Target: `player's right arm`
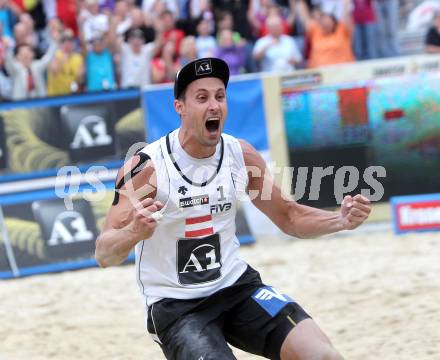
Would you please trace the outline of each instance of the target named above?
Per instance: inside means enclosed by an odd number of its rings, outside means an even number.
[[[138,154],[129,159],[119,171],[116,181],[115,198],[106,218],[102,231],[96,241],[95,257],[98,263],[102,267],[106,267],[121,264],[127,257],[137,243],[143,240],[150,238],[154,232],[157,223],[150,215],[163,207],[163,204],[154,200],[156,193],[156,177],[154,167],[151,160],[147,160],[144,166],[138,166],[141,159]],[[140,168],[138,172],[136,170]]]

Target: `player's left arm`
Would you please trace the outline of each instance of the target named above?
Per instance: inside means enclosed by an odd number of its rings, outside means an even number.
[[[247,191],[254,205],[270,218],[282,231],[290,235],[302,238],[311,238],[344,230],[348,230],[355,229],[365,221],[371,212],[370,200],[360,194],[353,197],[349,196],[345,197],[342,203],[339,211],[329,211],[299,204],[281,191],[280,187],[275,183],[266,166],[265,162],[261,156],[251,145],[241,139],[240,142],[248,175],[248,184]]]

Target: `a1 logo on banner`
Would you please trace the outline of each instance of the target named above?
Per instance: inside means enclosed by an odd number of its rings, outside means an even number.
[[[110,145],[113,141],[113,139],[108,133],[106,121],[102,117],[94,115],[90,115],[80,120],[79,124],[74,136],[73,140],[70,144],[70,148],[73,149],[88,148],[92,147]]]
[[[45,243],[45,252],[51,260],[61,261],[81,257],[89,257],[93,255],[94,251],[94,245],[97,234],[95,219],[90,204],[84,199],[73,200],[73,209],[65,211],[64,202],[60,199],[55,200],[41,201],[32,202],[32,210],[35,218],[39,224]]]
[[[55,246],[59,245],[85,241],[90,241],[94,239],[94,233],[88,229],[84,218],[82,214],[78,212],[74,211],[64,211],[57,216],[53,224],[52,231],[51,235],[47,243],[48,246]]]
[[[99,160],[105,157],[114,156],[116,151],[114,121],[112,112],[110,108],[102,105],[79,105],[75,106],[63,106],[60,111],[61,113],[61,119],[62,131],[65,137],[66,149],[69,153],[71,160],[81,162],[88,161]]]

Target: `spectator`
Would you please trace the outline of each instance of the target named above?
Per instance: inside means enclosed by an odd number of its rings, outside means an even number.
[[[99,8],[99,0],[85,0],[85,7],[81,9],[79,17],[80,19],[79,21],[83,38],[87,42],[91,41],[92,39],[96,38],[97,34],[103,34],[107,32],[109,27],[109,20],[107,15],[100,13]]]
[[[115,70],[112,53],[109,48],[107,34],[98,34],[86,44],[83,41],[83,53],[85,49],[86,77],[86,87],[87,91],[96,91],[111,90],[116,88],[115,74]],[[90,47],[87,49],[87,45]]]
[[[377,57],[376,47],[376,18],[374,8],[373,0],[354,0],[353,16],[354,24],[354,51],[358,60],[365,60],[372,59]]]
[[[212,57],[214,51],[217,46],[216,40],[214,36],[212,36],[213,28],[212,19],[206,18],[202,18],[197,25],[197,32],[196,43],[197,53],[199,58]]]
[[[220,34],[222,30],[231,30],[233,34],[233,39],[235,44],[245,43],[246,42],[242,37],[240,33],[234,30],[233,22],[233,18],[231,13],[227,11],[225,11],[218,14],[217,23],[216,22],[217,28],[217,33]]]
[[[119,42],[117,51],[119,52],[121,56],[120,67],[121,79],[120,83],[122,88],[138,88],[151,83],[151,62],[155,52],[156,43],[151,42],[145,45],[144,33],[139,29],[132,29],[129,34],[128,38],[128,42]]]
[[[54,30],[62,34],[65,28],[63,22],[57,17],[52,17],[47,23],[46,28],[42,31],[40,33],[39,45],[38,48],[40,52],[45,52],[49,46],[51,41],[51,34]]]
[[[79,31],[78,26],[77,15],[78,9],[77,0],[45,0],[43,3],[44,6],[48,2],[53,1],[55,2],[56,16],[61,20],[65,27],[71,29],[74,33],[75,37],[79,37]],[[49,19],[50,21],[50,16]]]
[[[403,13],[406,24],[405,25],[405,31],[412,32],[417,32],[423,29],[428,29],[430,26],[435,12],[440,9],[440,0],[428,0],[420,1],[420,3],[415,6],[414,0],[406,0],[400,10],[401,14]]]
[[[7,38],[12,39],[13,37],[13,25],[16,21],[16,15],[15,10],[14,8],[10,6],[9,0],[0,0],[0,23],[3,29],[3,36]]]
[[[304,1],[301,0],[298,5],[298,14],[305,27],[307,39],[309,43],[310,49],[308,64],[308,68],[315,68],[321,66],[356,61],[352,49],[352,30],[353,26],[350,8],[350,0],[343,0],[344,8],[343,16],[339,22],[334,14],[323,12],[321,9],[317,14],[317,20],[311,17],[310,11]]]
[[[201,17],[203,17],[204,13],[208,12],[212,12],[211,6],[211,2],[208,0],[188,0],[190,1],[181,0],[180,3],[184,3],[186,6],[188,10],[188,14],[183,13],[187,10],[183,8],[179,16],[179,18],[185,18],[186,14],[186,18],[193,19],[197,19]]]
[[[177,17],[177,25],[179,29],[183,30],[186,35],[196,35],[196,26],[200,19],[206,16],[212,16],[213,12],[210,0],[176,0],[179,9]]]
[[[374,0],[375,8],[377,16],[377,22],[378,32],[377,36],[378,48],[378,55],[381,57],[389,57],[398,56],[400,51],[399,50],[398,38],[399,28],[399,0]]]
[[[268,34],[268,31],[266,23],[267,18],[273,15],[281,16],[282,22],[283,34],[290,34],[294,20],[293,12],[288,12],[286,17],[282,12],[282,8],[276,4],[273,0],[263,0],[255,1],[255,0],[251,2],[251,7],[248,13],[248,17],[249,21],[252,25],[254,33],[258,38],[262,37]]]
[[[196,38],[193,36],[187,36],[182,40],[180,48],[180,54],[179,61],[181,66],[183,66],[192,61],[198,58],[197,53],[196,42]]]
[[[22,45],[28,45],[32,47],[37,51],[36,55],[40,58],[41,53],[38,46],[39,44],[39,40],[37,35],[34,30],[34,24],[32,18],[26,13],[22,13],[20,16],[20,21],[15,24],[14,29],[14,33],[15,45],[16,47]]]
[[[132,22],[130,14],[130,10],[128,4],[125,0],[121,0],[123,1],[117,1],[115,4],[112,18],[117,20],[116,34],[119,36],[129,31],[129,30],[131,26]]]
[[[250,25],[252,29],[253,34],[257,37],[261,37],[262,32],[262,28],[265,22],[268,15],[269,10],[268,10],[270,6],[273,6],[273,0],[251,0],[249,6],[247,14],[247,18]]]
[[[124,2],[127,0],[98,0],[99,4],[99,11],[105,14],[109,17],[114,13],[117,1],[118,2]]]
[[[313,7],[317,9],[319,9],[324,12],[333,14],[336,18],[338,20],[344,19],[343,18],[344,14],[343,3],[341,0],[311,0],[310,2]]]
[[[156,28],[159,27],[160,29],[162,39],[159,40],[162,45],[158,50],[161,54],[162,47],[170,41],[173,42],[175,47],[174,52],[177,57],[180,52],[180,44],[182,40],[185,36],[184,32],[181,30],[176,28],[176,23],[175,18],[173,12],[169,10],[164,10],[160,15],[158,19],[158,23],[156,23]]]
[[[158,16],[166,10],[170,11],[173,17],[174,18],[178,17],[178,8],[177,1],[173,0],[142,0],[142,11],[147,14],[154,17]]]
[[[155,31],[153,27],[148,25],[145,20],[145,16],[139,8],[133,7],[130,11],[130,16],[131,24],[129,29],[125,32],[124,36],[124,40],[128,42],[128,37],[130,30],[136,29],[140,29],[143,33],[144,37],[146,43],[153,42],[155,39]]]
[[[32,27],[36,34],[40,37],[40,32],[44,30],[47,24],[47,19],[46,15],[44,11],[44,7],[41,0],[39,1],[31,1],[25,0],[27,1],[20,0],[24,6],[24,10],[20,13],[19,17],[21,18],[23,14],[27,14],[32,21]],[[16,0],[12,0],[17,4],[19,2]],[[19,19],[21,21],[27,21]]]
[[[1,22],[0,24],[0,101],[10,98],[11,90],[11,83],[10,79],[4,71],[5,59],[6,52],[8,47],[11,43],[11,39],[4,36],[3,33],[3,27]]]
[[[434,54],[440,54],[440,10],[437,10],[434,14],[432,28],[431,26],[426,35],[425,42],[425,50],[427,53]]]
[[[219,39],[218,46],[214,53],[215,57],[221,58],[228,64],[230,71],[230,75],[236,75],[241,73],[246,63],[246,57],[245,53],[244,44],[238,45],[234,43],[233,36],[233,32],[228,29],[223,29],[219,34]]]
[[[212,5],[217,19],[220,14],[226,11],[233,15],[233,22],[234,24],[233,29],[238,32],[242,36],[248,40],[253,41],[254,37],[251,26],[248,20],[248,13],[250,5],[251,0],[234,1],[228,0],[212,0]]]
[[[239,46],[244,48],[245,58],[245,72],[256,72],[256,65],[252,55],[254,43],[245,39],[239,32],[234,29],[234,26],[232,14],[228,11],[223,11],[218,13],[217,28],[217,36],[222,32],[220,31],[227,29],[232,31],[234,43]],[[219,40],[217,38],[217,43]]]
[[[152,62],[152,83],[165,83],[174,81],[177,72],[180,68],[179,57],[176,53],[176,46],[173,40],[168,40],[163,47],[161,56],[154,58]]]
[[[282,20],[278,15],[273,15],[267,19],[267,26],[269,34],[257,40],[253,52],[254,59],[260,63],[260,67],[261,71],[276,72],[294,71],[296,65],[302,61],[302,56],[293,38],[283,34]]]
[[[4,63],[4,61],[6,50],[11,42],[11,40],[3,34],[3,26],[1,22],[0,23],[0,62],[1,66],[0,67],[2,67]]]
[[[84,65],[82,56],[79,53],[75,52],[75,40],[73,31],[70,29],[65,30],[60,39],[60,44],[54,58],[50,64],[48,70],[48,95],[51,96],[62,95],[77,92],[82,86],[84,78]]]
[[[41,59],[35,60],[35,56],[34,49],[29,44],[21,44],[15,48],[15,58],[11,47],[7,49],[5,66],[12,81],[12,93],[11,98],[14,100],[18,100],[37,97],[43,97],[47,95],[45,76],[46,70],[54,55],[57,49],[57,42],[59,35],[54,33],[52,38],[53,40],[47,51]]]

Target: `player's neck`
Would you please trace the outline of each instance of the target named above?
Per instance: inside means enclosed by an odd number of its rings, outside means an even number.
[[[207,158],[211,156],[215,153],[216,149],[216,145],[208,146],[210,145],[203,145],[196,141],[188,132],[181,128],[180,128],[178,136],[179,141],[182,148],[187,154],[194,158],[202,159],[203,158]]]

